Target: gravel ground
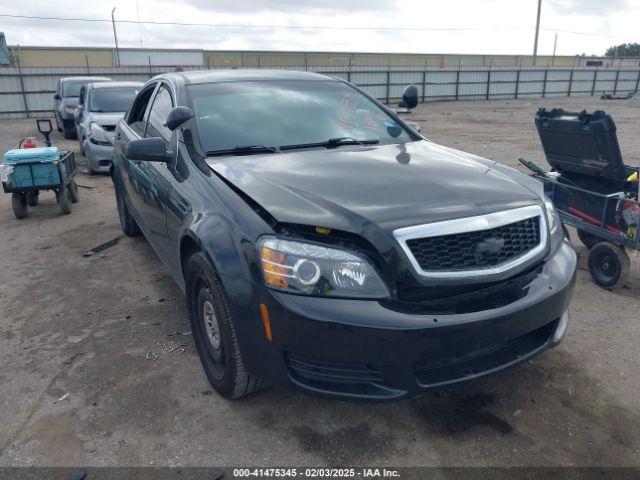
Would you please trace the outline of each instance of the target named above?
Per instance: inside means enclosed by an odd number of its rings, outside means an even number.
[[[0,365],[0,466],[19,465],[69,466],[74,465],[349,465],[438,466],[640,466],[640,313],[640,261],[632,256],[632,274],[627,284],[610,292],[592,284],[582,255],[569,332],[561,346],[514,370],[462,387],[394,404],[357,404],[319,399],[275,388],[238,402],[227,402],[212,392],[202,372],[189,332],[184,300],[145,240],[122,237],[116,246],[88,258],[81,252],[120,235],[112,186],[108,177],[79,175],[81,201],[70,216],[61,216],[52,193],[42,193],[42,202],[25,221],[13,217],[9,195],[0,195]],[[516,166],[519,155],[544,163],[532,116],[539,106],[608,110],[617,122],[625,162],[640,165],[639,100],[604,102],[590,97],[569,99],[422,104],[409,118],[423,123],[423,133],[432,140]],[[0,151],[4,152],[33,130],[34,120],[0,121]],[[53,136],[56,146],[77,149],[77,142],[65,142],[57,132]],[[585,247],[575,244],[579,253],[586,254]]]

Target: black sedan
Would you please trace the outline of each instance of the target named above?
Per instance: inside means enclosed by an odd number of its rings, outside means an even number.
[[[120,222],[127,236],[143,233],[186,296],[194,338],[207,377],[218,392],[228,398],[238,398],[271,384],[289,386],[315,394],[352,399],[393,400],[487,375],[520,363],[560,342],[567,328],[577,257],[566,240],[556,212],[537,181],[501,164],[429,142],[388,108],[345,81],[307,72],[233,70],[171,73],[147,81],[117,129],[113,173]],[[409,107],[416,102],[415,89],[404,98]]]

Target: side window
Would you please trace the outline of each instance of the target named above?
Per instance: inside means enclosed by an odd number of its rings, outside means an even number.
[[[145,112],[148,110],[149,102],[156,86],[152,85],[139,94],[132,104],[127,118],[127,122],[133,130],[141,136],[144,136],[145,122]]]
[[[171,139],[171,132],[164,124],[171,109],[173,108],[171,96],[168,90],[163,86],[159,89],[152,106],[149,115],[146,137],[161,137],[168,141]]]

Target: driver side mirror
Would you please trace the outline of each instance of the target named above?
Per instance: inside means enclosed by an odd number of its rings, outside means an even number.
[[[56,92],[53,96],[54,100],[61,100],[61,98],[59,94],[57,93]]]
[[[192,110],[187,107],[181,106],[176,106],[168,113],[167,119],[165,123],[166,127],[173,131],[185,124],[188,121],[193,118],[194,114]]]
[[[164,139],[159,137],[152,137],[150,138],[145,138],[129,141],[125,147],[125,157],[129,160],[156,162],[166,162],[170,159],[166,147],[166,143]]]

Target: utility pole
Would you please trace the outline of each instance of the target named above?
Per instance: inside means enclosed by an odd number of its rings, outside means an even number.
[[[115,6],[112,10],[111,14],[112,18],[112,23],[114,36],[116,53],[116,62],[117,66],[120,66],[120,61],[118,43],[114,13],[116,9],[116,7]]]
[[[557,47],[558,33],[555,33],[554,43],[552,61],[552,66],[556,65],[555,64],[556,50]]]
[[[539,31],[540,26],[541,6],[542,0],[538,0],[537,18],[536,25],[534,44],[533,57],[533,63],[534,67],[536,65],[538,45]]]

